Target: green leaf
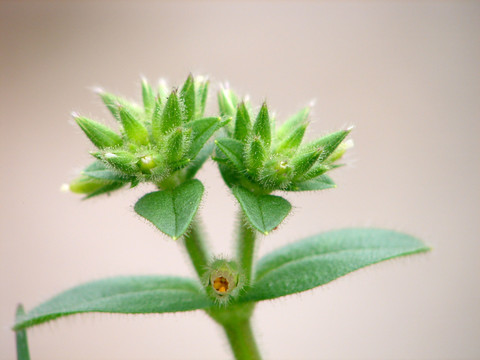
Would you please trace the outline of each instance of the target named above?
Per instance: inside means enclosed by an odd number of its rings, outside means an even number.
[[[120,121],[119,105],[128,109],[134,116],[139,117],[142,115],[143,111],[138,105],[131,102],[121,97],[105,92],[99,88],[96,92],[99,94],[102,100],[112,114],[116,120]]]
[[[218,103],[221,116],[229,116],[233,117],[235,114],[238,101],[238,97],[232,90],[223,88],[218,92]]]
[[[114,191],[119,189],[125,185],[125,183],[123,182],[113,182],[109,184],[106,184],[98,189],[89,193],[88,195],[83,198],[83,200],[86,200],[91,198],[94,197],[105,194],[109,194]]]
[[[180,98],[182,99],[184,106],[184,111],[186,123],[190,121],[194,118],[195,114],[196,98],[195,88],[193,76],[190,74],[187,79],[182,88],[180,92]]]
[[[255,122],[253,126],[253,134],[257,135],[261,138],[268,149],[270,148],[271,140],[271,131],[270,120],[266,103],[263,103]]]
[[[226,125],[230,121],[228,120],[224,121],[220,118],[216,117],[211,117],[192,121],[186,125],[192,129],[192,142],[189,149],[188,156],[190,159],[194,159],[200,151],[205,144],[217,130]]]
[[[326,175],[322,175],[318,177],[310,180],[309,180],[292,184],[286,191],[312,191],[323,190],[327,189],[336,188],[336,185],[330,177]]]
[[[195,114],[195,118],[200,118],[203,116],[205,109],[207,99],[208,95],[209,81],[204,79],[198,76],[195,80],[195,85],[196,91],[195,89],[196,94],[195,105],[196,110]]]
[[[19,330],[46,322],[63,316],[80,313],[95,312],[132,314],[143,313],[159,313],[187,311],[205,308],[211,305],[210,301],[202,291],[196,281],[192,279],[172,276],[148,276],[130,276],[109,278],[91,282],[78,286],[61,293],[33,309],[25,315],[18,318],[14,326],[14,330]]]
[[[310,112],[310,107],[305,107],[296,114],[292,116],[277,129],[276,134],[276,138],[282,139],[287,136],[295,129],[306,122],[307,119]]]
[[[276,151],[281,152],[289,152],[294,153],[300,145],[303,139],[307,126],[306,122],[305,124],[302,124],[295,129],[292,129],[292,131],[289,135],[285,136],[283,140],[277,145]]]
[[[155,94],[152,88],[148,82],[144,77],[142,80],[142,97],[144,106],[145,114],[146,114],[148,118],[150,118],[153,112],[155,105],[156,101],[155,98]]]
[[[202,166],[208,159],[211,155],[213,151],[214,147],[214,143],[212,142],[208,142],[200,151],[198,154],[191,162],[185,170],[185,175],[186,179],[192,179],[196,174]]]
[[[232,192],[239,202],[244,213],[251,224],[255,228],[266,235],[267,234],[281,223],[291,210],[291,205],[288,201],[281,197],[272,195],[256,195],[244,188],[239,186],[233,188]]]
[[[138,145],[145,145],[149,143],[149,136],[148,131],[141,121],[134,116],[128,109],[124,107],[120,107],[119,111],[120,115],[120,119],[124,129],[127,136],[130,140]]]
[[[179,101],[175,89],[169,96],[163,111],[162,118],[160,125],[161,132],[165,134],[171,130],[182,125],[182,119]]]
[[[351,131],[351,129],[343,130],[332,133],[325,136],[317,140],[315,140],[305,145],[305,148],[310,149],[322,149],[322,153],[318,161],[322,161],[329,157],[342,142]]]
[[[138,200],[134,208],[137,213],[154,224],[158,229],[174,239],[177,239],[185,233],[193,219],[197,211],[202,198],[204,188],[202,184],[199,180],[194,179],[184,183],[172,190],[157,191],[147,194]]]
[[[21,329],[16,331],[16,340],[17,356],[17,360],[30,360],[30,356],[29,352],[27,335],[25,329]],[[16,323],[25,316],[24,308],[20,303],[17,307],[16,316]]]
[[[242,171],[246,170],[243,161],[243,147],[244,147],[243,143],[237,140],[232,139],[228,138],[215,139],[215,143],[217,147],[238,170]]]
[[[121,181],[125,182],[130,181],[130,178],[121,173],[115,171],[107,167],[103,162],[99,161],[95,161],[84,169],[82,173],[87,176],[97,179],[107,180],[114,181]]]
[[[77,116],[76,114],[72,114],[76,122],[90,140],[97,148],[102,149],[109,147],[114,147],[122,144],[123,142],[122,137],[106,126],[97,122],[84,117]]]
[[[238,106],[236,114],[234,134],[234,138],[245,143],[250,134],[252,126],[248,110],[244,102],[241,102]]]
[[[428,251],[429,249],[422,241],[409,235],[390,230],[362,228],[353,228],[330,231],[304,239],[276,250],[260,259],[257,264],[254,286],[244,297],[242,301],[257,301],[275,298],[311,289],[330,282],[353,271],[379,262],[397,257]]]

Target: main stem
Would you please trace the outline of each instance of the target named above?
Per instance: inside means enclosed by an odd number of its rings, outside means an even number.
[[[251,326],[250,319],[245,319],[245,320],[234,322],[230,324],[223,324],[225,331],[233,352],[235,356],[236,360],[261,360],[261,356],[259,352]]]
[[[185,246],[194,267],[200,279],[203,279],[203,276],[207,270],[210,258],[210,255],[206,244],[204,238],[201,227],[200,221],[197,217],[193,222],[190,231],[184,236],[184,240]]]
[[[218,307],[207,310],[207,313],[223,327],[227,336],[236,360],[261,360],[261,356],[257,346],[250,322],[251,315],[253,310],[254,304],[244,304],[240,305],[230,305],[226,307]],[[197,217],[192,224],[190,231],[184,237],[185,246],[194,267],[200,279],[203,279],[204,275],[207,270],[210,259],[210,254],[203,236],[200,222]],[[247,224],[246,220],[242,215],[239,220],[239,226],[237,244],[237,257],[241,270],[245,277],[246,288],[251,284],[252,278],[256,234]]]

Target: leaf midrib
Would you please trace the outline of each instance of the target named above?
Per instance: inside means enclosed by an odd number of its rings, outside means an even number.
[[[371,250],[386,249],[385,247],[367,247],[369,248],[355,249],[346,249],[331,251],[324,253],[312,255],[308,255],[298,259],[290,260],[281,264],[280,266],[270,269],[266,271],[258,277],[256,277],[255,282],[265,277],[269,273],[273,271],[277,270],[292,263],[300,262],[307,259],[316,257],[320,258],[328,255],[341,253],[344,252],[358,252],[367,250]],[[406,255],[412,253],[420,252],[422,251],[426,251],[425,247],[412,250],[407,250],[403,253],[401,255],[405,254]],[[387,249],[402,249],[402,247],[392,246]]]

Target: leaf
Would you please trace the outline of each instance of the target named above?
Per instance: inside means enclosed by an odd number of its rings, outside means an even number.
[[[255,282],[251,291],[246,294],[242,301],[257,301],[275,298],[311,289],[330,282],[353,271],[378,262],[402,256],[428,251],[429,249],[422,241],[409,235],[390,230],[362,228],[353,228],[332,231],[313,236],[283,247],[261,258],[257,264]]]
[[[198,154],[191,162],[185,170],[185,173],[186,179],[192,179],[196,174],[202,166],[208,159],[212,153],[214,148],[214,143],[212,142],[208,142],[200,151]]]
[[[151,222],[161,231],[175,240],[185,233],[198,209],[204,190],[202,183],[198,180],[194,179],[184,183],[172,190],[168,190],[158,191],[147,194],[138,200],[134,208],[138,214]]]
[[[85,200],[104,194],[108,194],[123,187],[126,184],[123,182],[113,182],[109,184],[107,184],[96,190],[90,193],[82,199]]]
[[[186,123],[193,119],[195,115],[196,97],[194,81],[193,76],[190,74],[187,79],[182,88],[180,92],[180,98],[182,99],[184,106],[184,112]]]
[[[234,195],[240,203],[242,209],[250,223],[258,230],[266,235],[267,234],[281,223],[291,210],[291,205],[288,201],[281,197],[272,195],[256,195],[242,187],[236,187],[232,189]]]
[[[330,177],[326,175],[322,175],[318,177],[310,180],[309,180],[292,184],[286,191],[312,191],[323,190],[327,189],[336,188],[336,185]]]
[[[25,315],[18,318],[14,326],[14,330],[19,330],[46,322],[63,316],[80,313],[95,312],[134,314],[141,313],[159,313],[187,311],[205,308],[211,305],[210,301],[203,293],[195,280],[187,278],[171,276],[145,276],[130,276],[109,278],[87,283],[65,291],[36,307]]]
[[[266,103],[263,104],[258,114],[255,122],[253,126],[253,134],[258,135],[263,141],[268,149],[270,148],[271,140],[271,127],[269,115],[268,110]]]
[[[278,139],[282,139],[287,136],[295,129],[306,122],[307,119],[310,112],[310,107],[305,107],[297,113],[292,116],[278,128],[276,132],[276,136]]]
[[[25,329],[21,329],[16,331],[16,340],[17,356],[17,360],[30,360],[30,356],[29,351],[27,334]],[[16,321],[19,321],[25,314],[23,306],[20,303],[17,307],[16,316]]]
[[[180,107],[179,100],[177,96],[176,90],[173,90],[168,98],[163,111],[161,120],[160,125],[160,129],[163,134],[166,134],[173,129],[177,127],[181,126],[182,122],[181,108]]]
[[[248,110],[244,102],[241,102],[238,106],[235,119],[234,138],[245,143],[250,134],[252,126],[249,115]]]
[[[114,147],[122,144],[123,142],[122,137],[106,126],[90,119],[83,117],[78,116],[74,114],[74,119],[79,126],[90,140],[97,148],[102,149],[109,147]]]
[[[132,179],[121,173],[115,171],[107,167],[103,162],[99,161],[95,161],[86,168],[82,173],[87,176],[98,179],[114,181],[121,181],[126,182]]]
[[[142,98],[144,106],[145,113],[148,118],[150,118],[153,112],[156,103],[154,91],[148,82],[145,78],[143,78],[141,83],[142,87]]]
[[[220,151],[225,155],[228,159],[237,169],[241,171],[246,170],[243,161],[243,149],[244,145],[240,141],[228,138],[215,139],[215,143]]]
[[[124,129],[127,136],[130,140],[138,145],[147,145],[149,141],[148,138],[149,136],[148,131],[141,121],[132,114],[128,109],[124,107],[119,108],[120,119]]]
[[[186,125],[192,129],[192,142],[189,150],[188,155],[190,159],[194,159],[200,151],[205,144],[217,130],[226,125],[229,121],[222,121],[221,118],[215,117],[211,117],[192,121]]]
[[[329,157],[342,142],[351,131],[351,129],[346,129],[348,130],[343,130],[332,133],[322,137],[322,138],[313,141],[305,145],[305,149],[322,149],[322,153],[318,161],[323,161]]]

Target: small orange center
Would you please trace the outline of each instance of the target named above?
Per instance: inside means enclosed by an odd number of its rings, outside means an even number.
[[[229,284],[226,278],[222,277],[218,277],[214,280],[213,284],[213,288],[217,291],[223,293],[224,293],[228,290],[228,286]]]

